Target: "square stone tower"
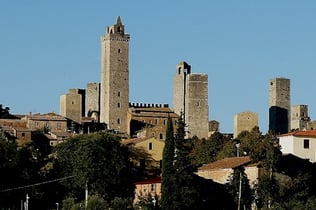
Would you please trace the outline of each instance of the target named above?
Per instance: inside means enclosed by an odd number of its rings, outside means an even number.
[[[269,128],[273,133],[278,134],[288,133],[290,126],[290,110],[291,106],[290,97],[290,79],[284,78],[275,78],[270,80],[269,91]]]
[[[116,23],[113,26],[107,27],[106,34],[101,37],[101,88],[100,97],[101,101],[100,106],[100,123],[106,123],[109,129],[114,129],[123,132],[127,132],[127,113],[129,106],[129,44],[130,36],[126,34],[120,17],[117,17]]]
[[[234,118],[234,138],[238,138],[236,137],[243,131],[247,131],[251,132],[252,129],[256,126],[258,126],[258,114],[254,112],[246,111],[247,112],[242,112],[235,115]]]
[[[208,136],[209,127],[208,123],[209,118],[208,99],[208,74],[191,74],[191,66],[183,61],[177,66],[176,73],[174,77],[174,94],[173,96],[174,110],[177,115],[184,114],[184,121],[186,125],[187,133],[187,137],[191,137],[196,136],[200,138],[207,138]]]
[[[81,123],[81,119],[85,114],[85,90],[83,89],[69,89],[69,93],[60,96],[60,113],[61,115],[70,119],[78,123]]]
[[[310,117],[308,115],[308,105],[295,105],[291,107],[291,130],[303,130],[308,128],[308,126],[307,126],[310,121]]]

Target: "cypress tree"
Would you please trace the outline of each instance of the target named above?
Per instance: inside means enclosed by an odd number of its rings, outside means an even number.
[[[175,172],[174,177],[176,181],[174,187],[174,194],[173,209],[189,210],[198,209],[198,203],[199,205],[198,197],[199,199],[196,180],[194,177],[194,172],[195,168],[193,167],[192,162],[190,158],[190,153],[192,149],[192,143],[191,139],[187,139],[185,136],[185,123],[183,120],[182,114],[178,120],[177,127],[177,131],[175,137],[175,152],[176,150],[174,166],[175,168]]]
[[[162,187],[161,185],[162,195],[161,206],[163,210],[170,210],[174,209],[173,206],[173,201],[174,199],[172,195],[173,195],[174,177],[174,165],[173,167],[175,151],[174,136],[172,118],[168,117],[167,125],[166,134],[165,144],[163,152],[162,169]]]

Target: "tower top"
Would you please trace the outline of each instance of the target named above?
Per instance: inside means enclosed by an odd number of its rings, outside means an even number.
[[[122,25],[121,19],[119,15],[116,20],[116,25]]]
[[[117,34],[124,35],[124,25],[122,23],[121,18],[119,15],[116,20],[116,23],[112,26],[107,27],[107,34]]]
[[[183,61],[181,61],[177,66],[177,74],[185,73],[186,74],[190,74],[191,72],[191,67],[187,62]]]

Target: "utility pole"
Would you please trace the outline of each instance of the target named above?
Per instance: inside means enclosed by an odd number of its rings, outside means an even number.
[[[239,183],[238,198],[238,210],[240,210],[241,196],[241,190],[242,184],[241,186],[242,182],[242,174],[240,170],[239,177]],[[239,153],[240,143],[238,143],[236,144],[237,152],[237,158],[239,158]]]
[[[86,181],[85,190],[85,209],[87,209],[88,203],[88,185]]]
[[[25,210],[28,210],[28,200],[31,198],[27,195],[29,194],[26,194],[26,199],[25,206]]]

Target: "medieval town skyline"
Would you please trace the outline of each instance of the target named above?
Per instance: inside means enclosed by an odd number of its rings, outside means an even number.
[[[17,114],[59,112],[59,96],[67,92],[69,88],[85,88],[86,82],[100,82],[100,38],[107,26],[112,24],[115,17],[121,16],[127,31],[131,36],[130,47],[130,101],[144,103],[168,103],[172,108],[173,78],[177,65],[182,59],[191,65],[194,72],[208,74],[209,94],[209,118],[220,122],[220,132],[233,132],[233,116],[239,112],[252,111],[259,113],[259,127],[265,133],[268,126],[269,96],[269,80],[276,77],[285,77],[291,80],[291,105],[305,104],[309,106],[309,115],[314,121],[316,101],[308,94],[312,88],[315,62],[312,58],[315,53],[315,45],[313,24],[315,4],[300,4],[280,2],[251,3],[247,2],[226,4],[213,2],[198,4],[184,3],[180,5],[175,3],[166,8],[162,3],[145,4],[138,7],[129,5],[117,6],[111,2],[107,5],[114,9],[106,12],[102,11],[103,3],[74,5],[69,3],[46,4],[35,2],[23,3],[18,6],[8,3],[0,3],[0,22],[3,32],[0,36],[0,66],[2,70],[2,78],[6,78],[1,84],[1,103],[11,108],[12,113]],[[132,12],[129,7],[135,8]]]

